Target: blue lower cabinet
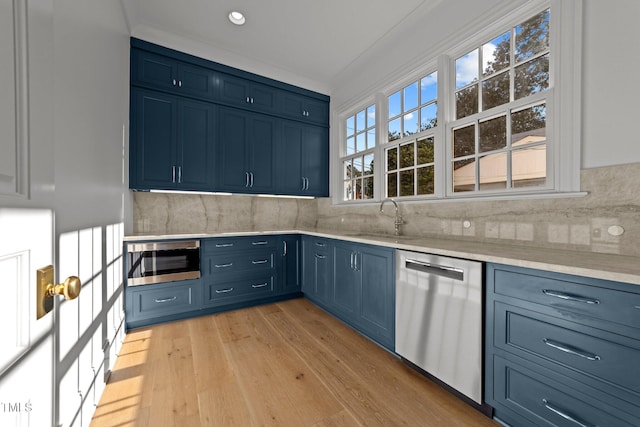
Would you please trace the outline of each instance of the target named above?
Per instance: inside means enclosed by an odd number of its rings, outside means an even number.
[[[333,241],[323,238],[318,238],[310,236],[303,236],[302,240],[303,248],[303,273],[302,290],[305,296],[315,303],[326,309],[330,308],[331,300],[331,290],[333,279]]]
[[[278,292],[281,294],[289,294],[301,292],[301,263],[302,247],[301,236],[297,235],[285,235],[279,237],[279,245],[280,247],[276,253],[276,257],[278,261],[278,272],[280,288]]]
[[[168,320],[173,320],[191,312],[197,312],[202,306],[202,282],[198,279],[173,282],[126,287],[125,294],[125,300],[128,328],[141,326],[147,324],[157,323]]]

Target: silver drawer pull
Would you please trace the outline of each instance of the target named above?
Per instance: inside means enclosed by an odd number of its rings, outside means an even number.
[[[326,256],[318,254],[314,255],[317,257],[315,258],[321,259],[325,259],[326,257]]]
[[[265,287],[269,284],[268,283],[265,283],[261,284],[254,284],[253,283],[252,288],[260,288]]]
[[[158,303],[164,303],[173,301],[177,299],[177,297],[175,296],[171,298],[159,299],[155,299],[155,302]]]
[[[314,243],[317,245],[315,246],[324,247],[327,245],[325,243],[319,242]]]
[[[258,241],[256,242],[252,242],[252,245],[264,245],[268,244],[268,241]]]
[[[572,422],[578,426],[583,427],[595,427],[591,424],[589,424],[567,413],[561,409],[554,405],[550,403],[547,399],[543,398],[542,401],[545,407],[550,411],[561,417],[566,420]]]
[[[566,300],[579,302],[589,304],[600,304],[600,301],[596,299],[582,296],[553,290],[543,289],[542,292],[546,295]]]
[[[227,247],[231,247],[235,245],[232,243],[227,243],[225,244],[217,244],[214,246],[218,248]]]
[[[591,361],[596,361],[601,360],[600,356],[593,354],[584,352],[576,347],[551,340],[547,338],[544,338],[544,342],[546,345],[561,351],[584,358]]]
[[[233,266],[233,263],[228,263],[226,264],[216,264],[215,267],[218,268],[224,268]]]
[[[230,292],[234,290],[234,288],[229,288],[225,289],[215,290],[215,292],[219,294],[226,293]]]
[[[265,259],[266,260],[256,260],[252,261],[252,264],[256,265],[263,264],[267,263],[269,261]]]

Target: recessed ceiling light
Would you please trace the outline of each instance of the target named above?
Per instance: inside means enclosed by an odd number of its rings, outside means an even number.
[[[231,22],[236,25],[242,25],[245,23],[245,19],[244,15],[240,12],[236,11],[233,11],[229,13],[228,17]]]

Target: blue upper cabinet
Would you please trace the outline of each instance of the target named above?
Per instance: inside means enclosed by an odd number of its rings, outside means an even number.
[[[274,147],[274,141],[276,137],[276,119],[267,115],[255,114],[234,108],[220,107],[218,119],[218,154],[217,158],[218,190],[242,193],[270,193],[275,190],[274,163],[275,156]]]
[[[131,83],[157,89],[170,91],[180,95],[208,99],[215,99],[215,84],[217,80],[213,71],[199,66],[186,63],[164,56],[141,50],[133,49],[131,55]]]
[[[221,103],[258,112],[271,113],[277,113],[277,98],[278,92],[275,88],[248,80],[227,74],[220,74],[218,79],[219,89],[218,96]]]
[[[329,120],[329,103],[325,101],[305,96],[291,92],[283,92],[281,96],[281,107],[282,115],[292,119],[323,126],[328,126]]]
[[[212,104],[182,98],[159,92],[134,87],[131,92],[130,187],[137,189],[178,189],[211,191],[214,187],[213,163],[214,159],[214,134],[215,108]]]

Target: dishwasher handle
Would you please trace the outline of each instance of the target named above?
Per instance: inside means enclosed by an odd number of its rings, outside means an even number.
[[[404,266],[408,269],[426,273],[449,278],[452,279],[462,281],[464,280],[464,270],[458,268],[433,264],[426,262],[411,259],[407,259]]]

